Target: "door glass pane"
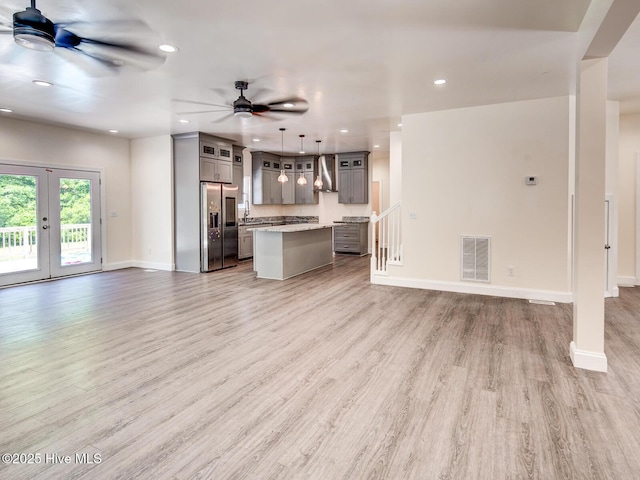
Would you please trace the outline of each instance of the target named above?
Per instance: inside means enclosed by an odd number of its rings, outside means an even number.
[[[1,174],[0,179],[0,274],[37,269],[37,230],[36,226],[37,204],[37,181],[35,176],[23,175],[13,175]]]
[[[60,266],[66,266],[92,262],[91,190],[91,181],[86,179],[60,178],[60,228],[61,250]]]

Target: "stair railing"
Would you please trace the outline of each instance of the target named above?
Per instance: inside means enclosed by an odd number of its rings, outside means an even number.
[[[393,263],[400,264],[402,257],[401,226],[401,204],[397,203],[379,215],[374,212],[372,213],[370,222],[372,230],[371,235],[373,244],[371,262],[371,276],[378,274],[387,275],[387,267],[389,263]]]

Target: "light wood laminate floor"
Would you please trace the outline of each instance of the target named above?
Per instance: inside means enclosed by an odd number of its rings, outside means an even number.
[[[636,479],[640,472],[640,288],[621,288],[620,298],[606,300],[606,350],[610,367],[607,375],[572,368],[569,356],[572,318],[570,305],[544,306],[517,300],[370,285],[367,257],[337,256],[335,264],[283,282],[256,279],[249,262],[222,272],[195,274],[128,269],[0,290],[0,453],[41,454],[40,463],[27,465],[0,464],[1,479],[190,479],[512,479],[600,478]],[[59,464],[53,456],[70,455],[70,464]],[[100,463],[76,462],[76,452]]]

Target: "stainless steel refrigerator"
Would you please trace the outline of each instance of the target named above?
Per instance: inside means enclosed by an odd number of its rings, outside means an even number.
[[[238,192],[238,186],[225,184],[201,182],[201,271],[205,272],[233,266],[238,263],[238,218],[237,214]]]

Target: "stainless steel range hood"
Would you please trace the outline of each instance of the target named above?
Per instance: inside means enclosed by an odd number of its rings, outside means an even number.
[[[317,190],[319,191],[328,192],[336,192],[337,190],[335,171],[336,166],[335,163],[335,155],[331,154],[326,154],[318,157],[318,174],[322,180],[323,186]]]

